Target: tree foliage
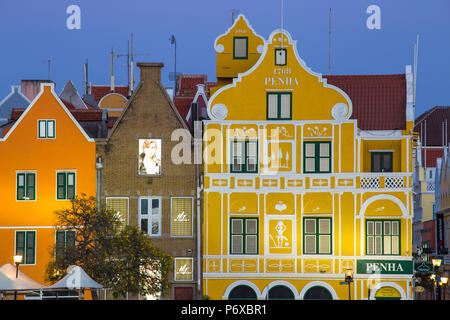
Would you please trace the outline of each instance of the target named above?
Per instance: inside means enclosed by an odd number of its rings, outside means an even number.
[[[75,246],[68,245],[64,246],[57,242],[52,251],[52,256],[57,257],[49,262],[46,272],[46,280],[53,282],[61,279],[64,275],[68,266],[74,264],[80,266],[95,280],[100,283],[106,288],[111,288],[115,297],[125,296],[127,292],[132,294],[151,295],[164,294],[169,286],[169,274],[172,264],[172,257],[164,253],[153,245],[149,238],[140,230],[136,227],[124,225],[117,213],[107,210],[103,207],[98,211],[96,198],[81,194],[81,197],[76,197],[71,202],[71,206],[67,209],[55,211],[56,218],[55,224],[59,229],[76,231],[76,241]]]

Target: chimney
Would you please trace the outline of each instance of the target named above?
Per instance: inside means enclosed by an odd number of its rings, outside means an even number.
[[[163,63],[154,63],[144,62],[140,62],[136,64],[138,65],[136,66],[140,68],[140,82],[145,81],[156,82],[161,80],[161,68],[165,66],[164,65]]]
[[[30,101],[33,101],[34,99],[41,90],[41,84],[44,83],[53,83],[54,85],[54,82],[50,80],[22,80],[21,83],[21,90],[22,94],[26,96]]]

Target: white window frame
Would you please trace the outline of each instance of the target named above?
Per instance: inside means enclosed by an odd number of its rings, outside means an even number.
[[[130,213],[130,202],[129,197],[117,197],[111,196],[113,197],[106,197],[105,200],[105,205],[107,208],[108,199],[127,199],[127,211],[128,213],[127,218],[127,222],[126,220],[127,225],[129,225]],[[139,200],[139,204],[140,206],[140,202]],[[140,228],[140,225],[139,226]]]
[[[38,139],[56,139],[56,120],[54,119],[38,119],[37,131],[37,135]],[[53,136],[48,136],[47,132],[48,132],[49,127],[49,123],[53,123]],[[44,135],[41,135],[41,133],[40,126],[42,121],[45,121],[45,131]]]
[[[138,226],[140,230],[141,228],[141,220],[143,219],[147,219],[148,221],[148,231],[150,231],[146,234],[150,237],[161,237],[162,235],[162,197],[158,196],[159,197],[151,196],[143,196],[138,198]],[[159,228],[159,233],[157,234],[153,234],[151,233],[152,227],[152,220],[153,216],[151,214],[147,213],[147,215],[142,216],[141,211],[141,199],[145,199],[149,200],[151,206],[151,200],[155,199],[159,200],[159,205],[160,213],[155,217],[158,218]],[[149,210],[149,205],[148,208]]]

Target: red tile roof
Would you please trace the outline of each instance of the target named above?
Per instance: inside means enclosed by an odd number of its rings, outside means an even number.
[[[103,109],[78,109],[72,108],[72,109],[68,107],[68,109],[77,121],[98,121],[102,120]],[[17,121],[25,110],[24,108],[13,108],[11,114],[11,118],[10,120],[14,122]]]
[[[426,163],[426,167],[430,167],[432,168],[436,167],[436,159],[439,158],[443,158],[443,156],[444,152],[442,147],[439,147],[435,148],[428,148],[426,149],[422,148],[422,163]],[[426,151],[426,159],[425,156],[425,149]]]
[[[178,77],[177,84],[177,91],[176,96],[190,96],[194,97],[197,91],[197,84],[206,84],[207,80],[207,75],[181,75]]]
[[[93,85],[91,88],[91,93],[94,95],[96,103],[98,104],[101,99],[108,94],[111,93],[111,87],[108,85]],[[115,88],[114,92],[122,95],[125,97],[129,96],[128,95],[128,86],[115,86]]]
[[[358,128],[362,130],[395,130],[406,129],[406,81],[405,74],[395,74],[391,75],[324,75],[323,78],[326,78],[328,83],[338,87],[348,94],[353,104],[353,110],[351,119],[358,119]]]
[[[447,137],[446,141],[443,142],[442,131],[443,133],[443,124],[447,119],[447,129],[450,124],[450,107],[446,106],[437,106],[427,111],[418,117],[415,121],[414,131],[419,132],[419,136],[422,146],[441,146],[446,143],[450,142],[450,129],[448,129],[446,133]]]

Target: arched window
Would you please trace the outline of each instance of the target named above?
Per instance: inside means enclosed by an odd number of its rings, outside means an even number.
[[[295,298],[294,294],[293,293],[288,287],[282,285],[278,285],[271,288],[268,293],[268,300],[294,300]]]
[[[321,286],[314,286],[307,291],[304,296],[304,300],[331,300],[333,299],[331,293],[325,288]]]
[[[257,299],[257,295],[253,289],[248,286],[244,285],[239,285],[232,289],[228,297],[229,300],[236,299],[242,299],[255,300]]]

